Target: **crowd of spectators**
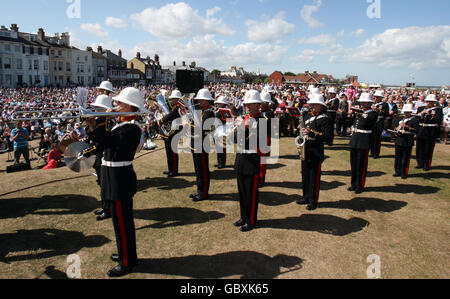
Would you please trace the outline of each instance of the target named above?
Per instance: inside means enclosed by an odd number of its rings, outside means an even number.
[[[77,88],[20,88],[16,89],[6,88],[0,88],[0,138],[3,151],[14,151],[14,130],[18,129],[18,123],[13,121],[13,113],[19,111],[33,111],[20,114],[19,116],[24,118],[53,116],[49,119],[21,122],[21,128],[26,130],[27,135],[21,134],[19,140],[27,136],[27,141],[32,141],[40,137],[36,153],[46,160],[54,147],[66,138],[84,140],[87,136],[82,124],[76,119],[64,119],[63,116],[76,115],[76,111],[61,111],[79,108],[76,102]],[[311,86],[305,86],[285,85],[281,86],[273,86],[272,98],[275,103],[274,111],[280,119],[281,131],[281,136],[296,136],[298,118],[290,116],[288,107],[297,107],[301,109],[306,103],[305,93]],[[448,115],[449,109],[450,95],[442,91],[436,90],[422,90],[406,88],[384,89],[385,100],[389,105],[392,118],[400,114],[404,105],[411,102],[417,109],[422,106],[426,106],[425,99],[428,94],[434,93],[439,101],[439,105],[443,108],[444,116]],[[341,102],[339,107],[336,128],[338,134],[345,135],[352,121],[351,114],[351,107],[356,105],[360,93],[368,91],[351,86],[338,88],[337,95]],[[168,95],[173,90],[174,86],[148,86],[140,88],[147,100],[146,107],[151,113],[144,118],[143,129],[147,138],[151,139],[157,136],[154,114],[158,106],[152,101],[161,90],[166,90]],[[227,95],[233,105],[238,106],[246,91],[250,89],[262,90],[266,85],[209,84],[207,87],[215,97],[222,95]],[[88,88],[88,103],[93,103],[100,92],[95,88]],[[322,94],[327,98],[329,87],[325,86],[317,86]],[[38,112],[44,110],[60,110],[49,114]],[[443,128],[448,127],[449,123],[442,123]],[[368,92],[375,92],[375,88]],[[117,94],[122,89],[117,89]]]

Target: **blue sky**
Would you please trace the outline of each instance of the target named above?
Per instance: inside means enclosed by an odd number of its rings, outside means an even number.
[[[276,70],[300,73],[306,70],[327,73],[339,78],[349,74],[358,74],[362,83],[404,84],[413,79],[418,85],[450,85],[450,0],[413,1],[401,0],[371,0],[381,3],[381,18],[369,18],[366,11],[371,4],[364,0],[244,0],[212,1],[200,0],[179,2],[173,1],[111,0],[22,0],[5,4],[0,12],[1,24],[9,27],[11,23],[17,23],[23,32],[35,32],[42,26],[48,35],[66,31],[71,33],[73,45],[82,48],[100,45],[114,51],[120,49],[129,60],[139,51],[144,56],[153,56],[158,53],[163,64],[168,64],[194,61],[208,69],[227,70],[233,65],[241,66],[250,71],[259,71],[269,74]],[[77,1],[80,3],[80,18],[69,18],[66,9]]]

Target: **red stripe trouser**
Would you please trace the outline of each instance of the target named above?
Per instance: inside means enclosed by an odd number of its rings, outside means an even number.
[[[135,226],[133,216],[133,198],[111,202],[111,208],[113,224],[116,237],[116,242],[118,250],[119,258],[119,263],[123,266],[133,266],[137,263],[136,240]]]
[[[322,163],[319,161],[302,161],[302,180],[303,194],[303,198],[311,204],[317,204],[319,199],[320,188],[321,170]]]
[[[259,199],[259,191],[258,187],[259,179],[259,173],[254,175],[244,175],[238,174],[237,177],[238,187],[240,202],[241,219],[247,223],[253,225],[257,225],[257,219]]]
[[[351,148],[351,186],[356,190],[363,190],[365,187],[368,165],[368,160],[369,150],[363,149],[357,149]]]

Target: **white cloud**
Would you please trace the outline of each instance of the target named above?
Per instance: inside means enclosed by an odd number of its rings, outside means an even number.
[[[329,63],[335,63],[337,59],[337,57],[335,56],[331,56],[328,60]]]
[[[108,27],[109,26],[117,28],[127,28],[128,26],[128,24],[126,22],[119,18],[111,17],[106,17],[105,23]]]
[[[332,44],[336,42],[337,41],[335,37],[330,34],[323,34],[314,37],[308,38],[303,38],[299,40],[299,43],[302,44],[318,44],[323,45]]]
[[[81,30],[85,31],[100,38],[104,39],[108,38],[108,32],[102,28],[103,27],[99,24],[81,24],[80,29],[81,27]]]
[[[199,65],[208,68],[228,69],[232,65],[248,66],[251,65],[259,66],[263,64],[276,66],[280,64],[288,49],[287,47],[267,43],[259,44],[251,42],[230,46],[226,46],[223,41],[217,41],[214,35],[196,36],[192,40],[185,44],[177,40],[159,41],[152,41],[137,44],[134,48],[126,51],[127,55],[130,53],[134,56],[136,52],[141,52],[141,55],[154,57],[155,50],[160,57],[161,65],[172,65],[174,59],[178,64],[182,61],[189,63],[195,61]]]
[[[410,27],[399,29],[389,29],[382,33],[376,35],[365,41],[365,43],[355,49],[350,49],[346,56],[346,60],[350,61],[375,64],[381,66],[390,68],[395,67],[406,67],[414,69],[433,68],[446,68],[450,67],[450,26],[431,26],[429,27]]]
[[[166,5],[158,9],[148,8],[139,13],[131,15],[131,19],[140,25],[144,30],[157,37],[166,39],[177,38],[188,38],[208,34],[218,34],[231,35],[235,34],[235,31],[231,29],[219,19],[208,17],[205,19],[199,16],[198,10],[193,10],[188,4],[181,2],[179,3]]]
[[[350,34],[350,36],[356,37],[360,37],[360,36],[364,35],[365,31],[365,29],[357,29],[359,30],[352,31]]]
[[[211,8],[213,9],[208,9],[206,14],[208,18],[212,17],[216,14],[221,11],[221,8],[216,6],[217,7]]]
[[[248,29],[248,37],[250,41],[265,42],[279,41],[288,35],[293,33],[295,29],[294,25],[287,22],[283,13],[280,13],[272,19],[268,20],[259,21],[249,20],[245,23]]]
[[[301,18],[307,23],[310,28],[317,28],[324,27],[324,24],[312,16],[313,13],[317,12],[322,4],[322,0],[313,0],[313,5],[304,5],[301,11]]]
[[[342,30],[338,32],[337,35],[339,37],[343,37],[345,34],[345,30]]]

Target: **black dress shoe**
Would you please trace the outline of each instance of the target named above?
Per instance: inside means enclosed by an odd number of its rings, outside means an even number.
[[[97,221],[101,221],[111,218],[111,215],[108,213],[104,212],[100,215],[96,217]]]
[[[357,189],[353,187],[350,187],[346,190],[350,191],[354,191]]]
[[[176,177],[180,175],[177,173],[169,173],[167,174],[168,178]]]
[[[241,219],[239,220],[235,223],[234,222],[234,226],[239,227],[241,227],[245,225],[245,221]]]
[[[125,267],[121,265],[117,265],[117,266],[108,271],[107,274],[110,277],[121,277],[126,275],[132,272],[134,267],[135,266],[131,266]]]
[[[247,223],[243,225],[240,230],[243,232],[247,232],[252,230],[256,227],[255,226]]]
[[[312,211],[317,209],[317,204],[310,204],[307,206],[307,210]]]
[[[355,192],[356,194],[360,194],[364,192],[363,191],[362,189],[356,189]]]
[[[417,169],[421,169],[425,167],[419,165],[415,167]]]
[[[372,159],[379,159],[381,157],[377,155],[372,157],[374,158]]]
[[[402,175],[397,173],[396,173],[392,176],[395,177],[400,177]]]
[[[303,198],[300,199],[295,202],[300,205],[305,205],[309,204],[309,201]]]
[[[95,215],[100,215],[104,213],[104,211],[105,210],[101,209],[94,212]]]
[[[204,197],[198,194],[198,195],[193,198],[192,198],[194,202],[198,202],[203,201],[208,199],[208,197]]]
[[[402,179],[406,180],[407,178],[407,176],[402,176]]]
[[[189,197],[192,199],[200,195],[197,193],[193,194],[192,193]]]
[[[117,254],[112,254],[110,257],[111,260],[115,262],[119,262],[119,255]]]
[[[166,171],[162,173],[164,174],[162,175],[167,175],[171,172],[168,171]]]
[[[424,171],[430,171],[430,167],[424,167]]]

